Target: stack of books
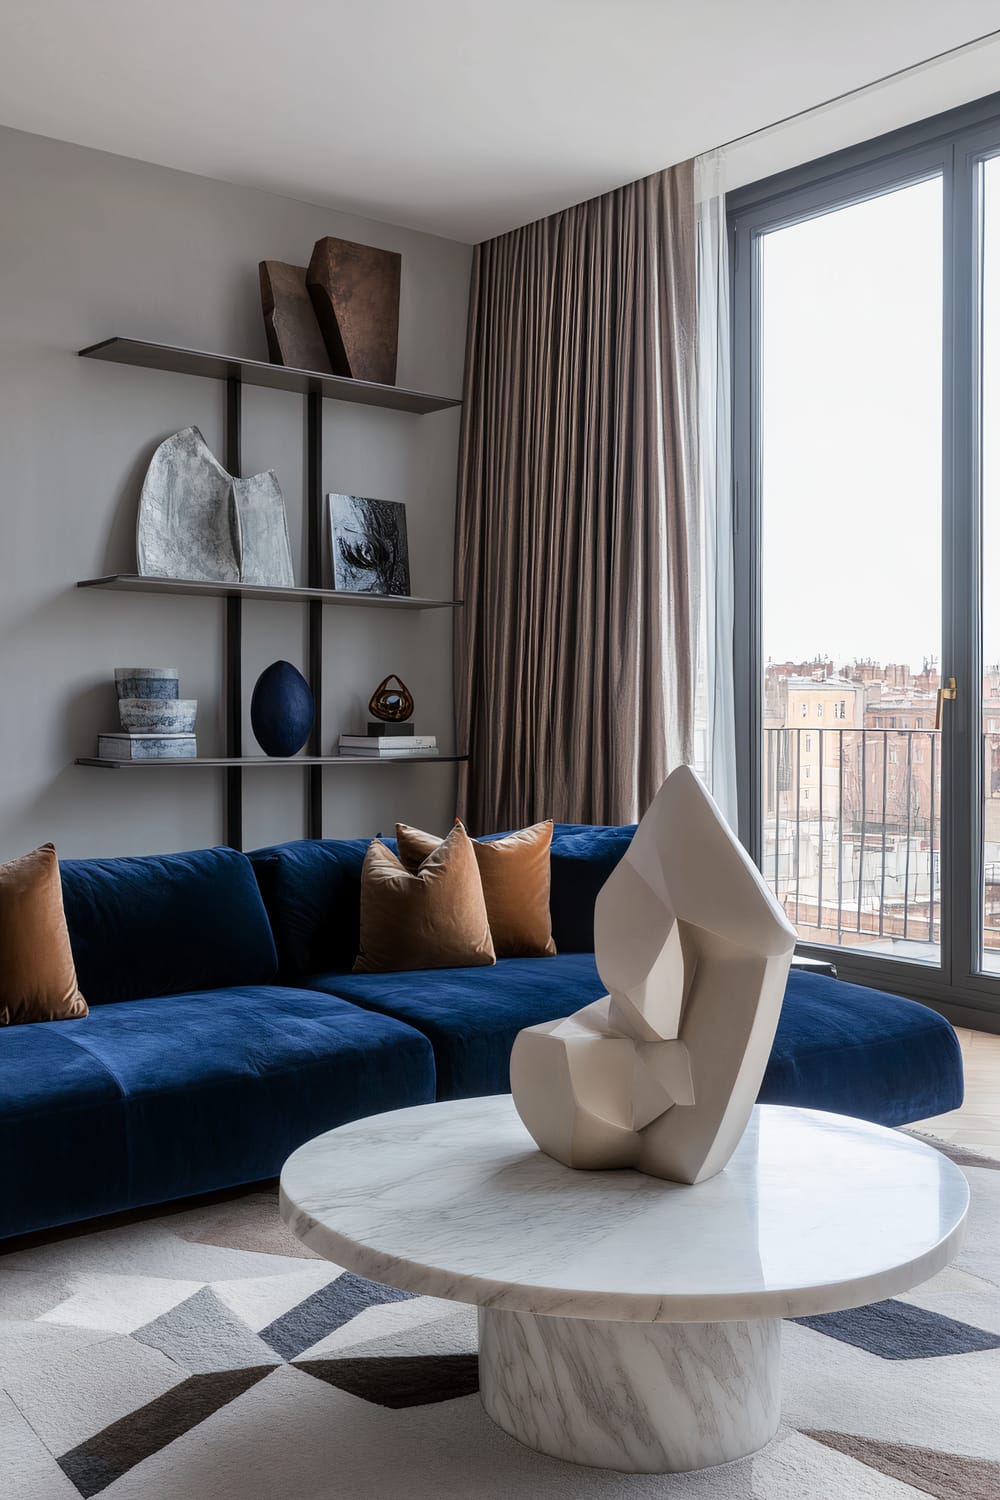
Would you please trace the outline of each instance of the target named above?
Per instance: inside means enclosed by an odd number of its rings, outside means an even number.
[[[339,752],[342,756],[389,759],[398,759],[438,755],[436,736],[419,736],[415,734],[397,734],[383,735],[340,735]]]

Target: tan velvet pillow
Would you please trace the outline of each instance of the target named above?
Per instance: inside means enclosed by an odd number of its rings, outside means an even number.
[[[551,956],[557,952],[552,935],[550,907],[550,852],[553,830],[552,820],[546,820],[497,840],[472,842],[479,870],[496,957]],[[439,844],[437,837],[406,825],[395,825],[401,862],[409,869],[415,869]]]
[[[361,884],[361,949],[353,968],[357,973],[490,965],[496,961],[474,847],[464,827],[459,822],[444,841],[435,841],[435,849],[410,872],[382,842],[374,840],[365,855]]]
[[[88,1007],[79,990],[64,912],[58,862],[54,846],[49,843],[24,856],[0,866],[0,1026],[87,1016]]]

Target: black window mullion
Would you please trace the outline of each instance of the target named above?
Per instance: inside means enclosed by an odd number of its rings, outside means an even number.
[[[1000,116],[995,122],[960,133],[954,142],[952,240],[952,451],[951,456],[954,674],[959,683],[959,696],[951,706],[950,766],[945,762],[952,802],[950,849],[953,866],[948,889],[954,911],[951,983],[954,991],[990,1000],[1000,992],[997,978],[981,973],[981,948],[983,935],[984,815],[985,786],[983,745],[982,660],[983,579],[981,454],[982,450],[982,161],[1000,151]]]

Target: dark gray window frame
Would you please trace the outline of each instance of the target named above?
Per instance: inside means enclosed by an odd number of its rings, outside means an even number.
[[[803,943],[803,951],[835,960],[842,977],[920,998],[961,1022],[1000,1031],[1000,979],[976,972],[981,919],[982,848],[979,836],[982,800],[980,615],[967,604],[981,597],[979,458],[979,161],[1000,152],[1000,93],[738,190],[727,197],[733,287],[734,505],[736,568],[735,633],[737,760],[741,839],[759,864],[761,825],[762,680],[758,421],[758,238],[762,233],[931,176],[941,175],[943,197],[942,567],[943,571],[942,676],[956,675],[961,693],[945,718],[942,739],[942,916],[940,968],[841,949]]]

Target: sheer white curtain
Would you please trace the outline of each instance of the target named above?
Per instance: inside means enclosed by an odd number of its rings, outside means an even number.
[[[696,764],[733,829],[737,823],[737,801],[733,655],[734,595],[730,313],[730,287],[722,152],[714,152],[695,158],[694,183],[696,215],[697,343],[696,347],[699,442],[699,487],[701,530],[701,611],[696,682]]]

